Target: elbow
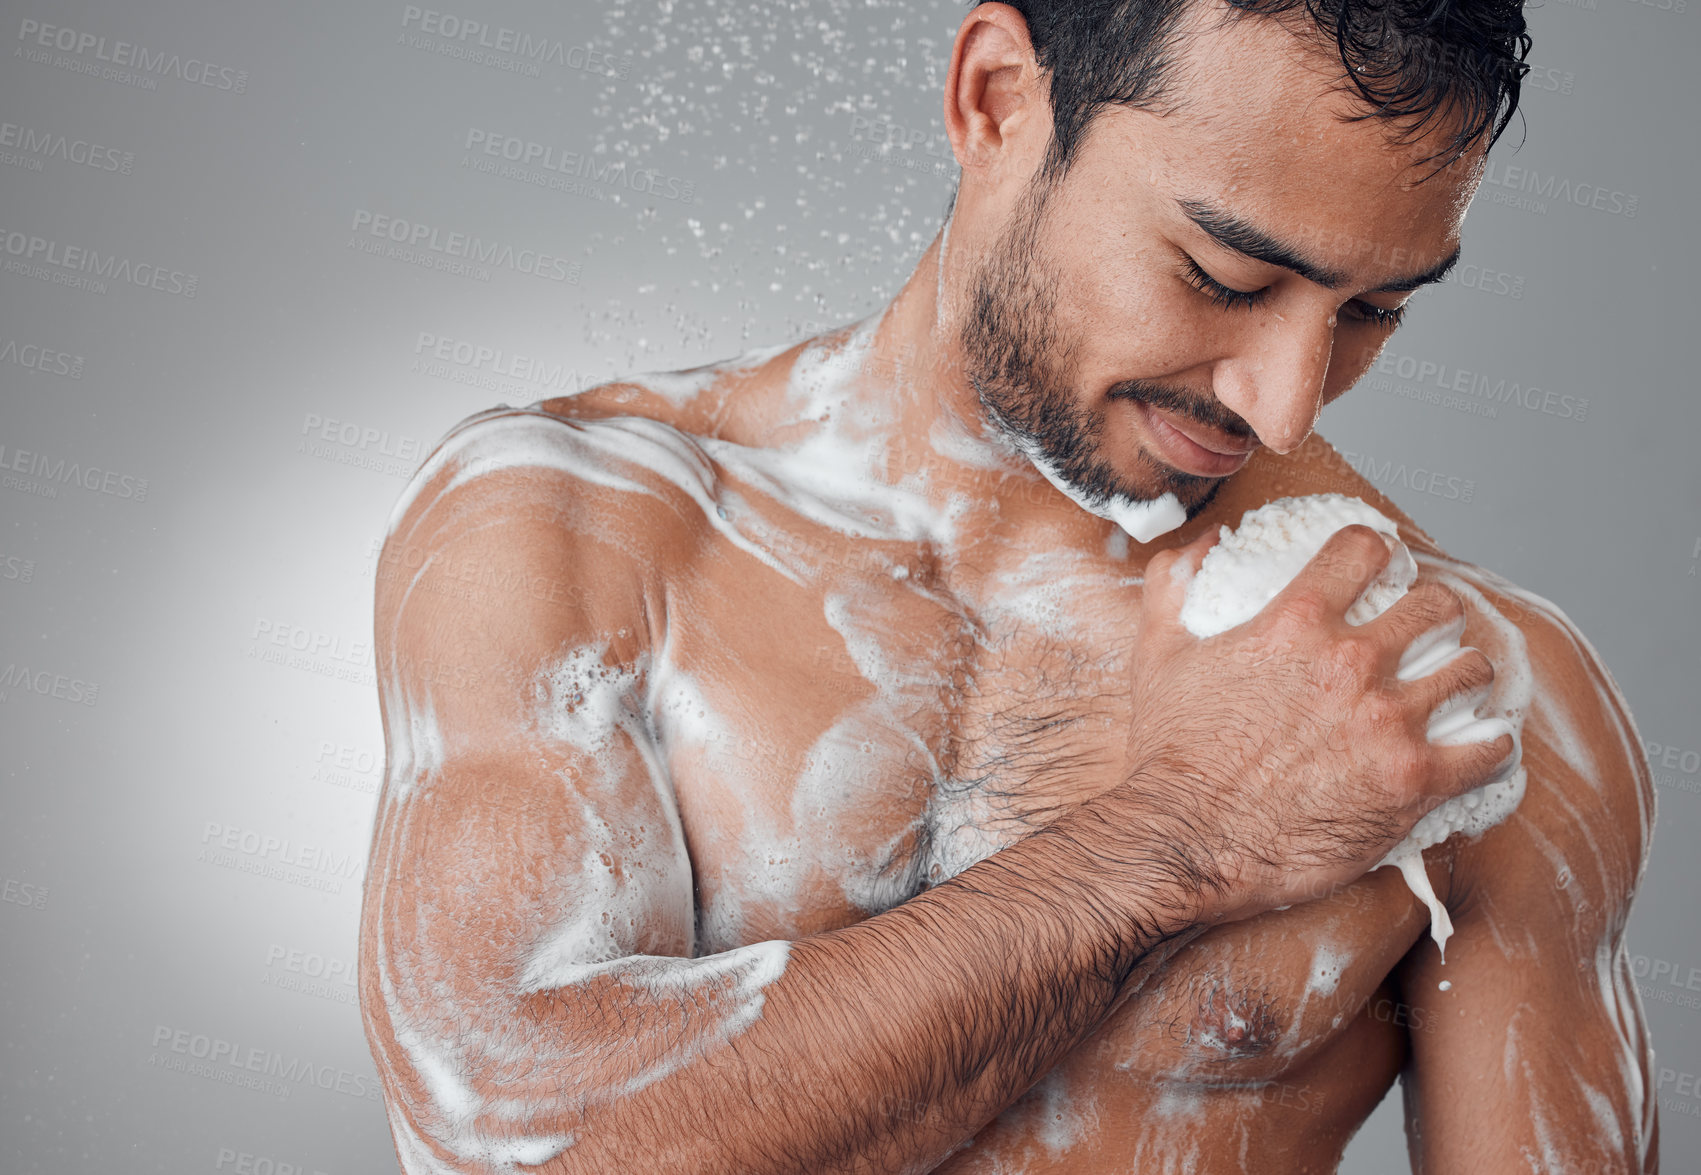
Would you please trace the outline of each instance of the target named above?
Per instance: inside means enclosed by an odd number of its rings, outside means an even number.
[[[574,1175],[582,1169],[568,1154],[575,1140],[570,1136],[510,1134],[497,1135],[470,1122],[456,1122],[444,1112],[446,1107],[431,1105],[419,1110],[391,1097],[386,1089],[386,1110],[399,1165],[404,1175],[518,1175],[519,1171],[547,1170],[555,1175]]]
[[[388,1032],[371,1042],[380,1073],[386,1111],[401,1170],[408,1175],[509,1175],[540,1168],[563,1173],[580,1169],[564,1160],[577,1141],[578,1129],[563,1124],[565,1106],[540,1105],[527,1093],[536,1093],[535,1058],[528,1058],[522,1040],[492,1041],[480,1032],[426,1032],[407,1024],[391,1010],[384,1020]]]
[[[522,1014],[469,1014],[442,1009],[419,1013],[391,1000],[370,1000],[363,991],[362,1008],[370,1048],[380,1076],[383,1100],[399,1164],[405,1175],[516,1175],[541,1169],[562,1175],[588,1169],[572,1151],[581,1133],[579,1106],[563,1095],[562,1068],[542,1063],[536,1052],[536,1028]]]

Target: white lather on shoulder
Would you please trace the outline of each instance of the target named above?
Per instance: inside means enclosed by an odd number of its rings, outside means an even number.
[[[1384,534],[1391,548],[1389,563],[1346,612],[1348,624],[1364,624],[1394,604],[1414,583],[1418,567],[1391,519],[1358,498],[1332,493],[1278,499],[1245,514],[1237,530],[1222,526],[1220,541],[1208,552],[1189,585],[1179,618],[1195,636],[1211,636],[1247,621],[1287,585],[1337,530],[1356,522]],[[1453,925],[1428,880],[1420,852],[1458,832],[1476,836],[1506,819],[1516,809],[1525,791],[1526,774],[1521,762],[1521,732],[1525,697],[1514,697],[1496,713],[1478,718],[1473,707],[1457,699],[1432,714],[1426,735],[1433,744],[1452,745],[1493,740],[1510,731],[1515,749],[1499,778],[1470,792],[1448,800],[1424,816],[1398,845],[1376,866],[1395,865],[1431,913],[1431,934],[1443,952]],[[1453,630],[1437,630],[1415,640],[1402,655],[1396,677],[1408,682],[1434,671],[1462,649]],[[1528,681],[1525,666],[1512,680]]]

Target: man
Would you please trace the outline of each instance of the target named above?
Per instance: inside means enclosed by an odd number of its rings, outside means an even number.
[[[362,1009],[406,1171],[1326,1172],[1397,1076],[1403,1076],[1413,1167],[1426,1173],[1656,1170],[1651,1058],[1622,935],[1652,828],[1650,779],[1624,701],[1586,641],[1552,604],[1451,558],[1311,433],[1321,409],[1361,377],[1418,288],[1448,270],[1487,150],[1514,108],[1524,25],[1516,7],[1479,0],[1394,13],[1392,35],[1355,4],[1230,11],[1218,0],[976,6],[955,38],[944,116],[964,176],[946,227],[882,315],[803,345],[470,418],[442,442],[392,514],[376,607],[389,761],[363,913]],[[1355,628],[1343,613],[1390,557],[1373,531],[1348,526],[1251,622],[1201,641],[1176,622],[1183,593],[1219,525],[1282,495],[1320,492],[1358,496],[1396,520],[1423,576],[1386,614]],[[1428,807],[1505,774],[1519,749],[1528,791],[1509,820],[1426,851],[1426,870],[1455,926],[1442,961],[1425,909],[1381,859]],[[1446,748],[1424,739],[1429,714],[1458,698],[1517,716],[1523,735]],[[1409,682],[1396,672],[1410,648],[1456,634],[1467,650]]]

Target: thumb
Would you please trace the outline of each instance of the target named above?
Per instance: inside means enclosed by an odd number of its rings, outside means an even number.
[[[1187,590],[1208,551],[1230,532],[1226,524],[1206,530],[1185,545],[1158,553],[1148,562],[1145,580],[1145,594],[1148,605],[1169,616],[1178,614],[1186,597]]]

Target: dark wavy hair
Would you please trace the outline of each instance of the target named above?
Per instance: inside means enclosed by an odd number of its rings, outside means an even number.
[[[1520,0],[1228,0],[1227,18],[1255,15],[1280,19],[1297,32],[1334,47],[1343,66],[1343,89],[1355,89],[1366,108],[1351,121],[1382,117],[1401,126],[1397,141],[1415,141],[1439,115],[1458,114],[1458,124],[1441,149],[1422,160],[1444,168],[1487,135],[1490,147],[1500,138],[1516,110],[1531,42]],[[1024,16],[1040,67],[1048,74],[1054,125],[1052,141],[1038,179],[1045,184],[1066,175],[1090,122],[1108,105],[1154,108],[1165,102],[1174,31],[1190,0],[1004,0]]]

